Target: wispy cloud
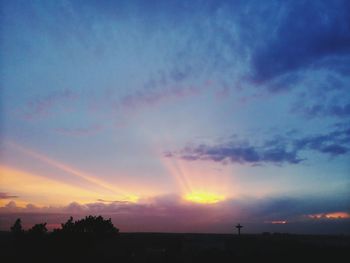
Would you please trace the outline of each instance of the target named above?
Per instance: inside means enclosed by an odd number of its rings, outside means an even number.
[[[304,115],[309,118],[324,117],[326,116],[331,117],[346,118],[350,117],[350,104],[346,104],[342,105],[337,103],[338,104],[333,104],[327,105],[319,103],[310,106],[300,105],[302,101],[298,101],[300,102],[292,108],[294,112],[305,114]]]
[[[153,106],[165,101],[168,101],[172,99],[179,99],[197,95],[199,92],[199,88],[194,86],[190,87],[185,87],[187,88],[179,87],[174,87],[164,88],[156,90],[141,90],[133,94],[124,97],[120,102],[123,107],[129,109],[133,109],[142,108],[146,106]]]
[[[34,119],[48,116],[53,113],[55,108],[60,108],[60,110],[66,111],[68,106],[70,108],[73,101],[75,101],[78,97],[76,93],[71,90],[65,89],[63,90],[55,91],[48,94],[44,96],[41,96],[31,99],[27,104],[23,110],[23,114],[25,118],[30,119]]]
[[[14,195],[9,195],[9,194],[4,192],[0,192],[0,199],[9,199],[18,198],[18,196]]]

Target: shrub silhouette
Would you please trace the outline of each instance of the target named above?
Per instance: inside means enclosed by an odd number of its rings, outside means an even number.
[[[21,219],[19,217],[15,222],[13,226],[9,229],[12,231],[10,232],[16,235],[20,235],[20,234],[24,233],[24,231],[22,227]]]
[[[62,228],[63,229],[59,229],[55,231],[57,232],[66,233],[87,233],[100,235],[113,234],[117,234],[120,230],[113,226],[111,219],[106,220],[101,216],[90,216],[92,215],[88,216],[83,219],[73,222],[73,217],[70,217],[68,221],[65,223],[61,224]]]

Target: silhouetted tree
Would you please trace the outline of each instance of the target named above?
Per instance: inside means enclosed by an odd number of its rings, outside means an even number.
[[[16,235],[22,234],[24,231],[22,227],[21,220],[19,217],[15,222],[13,226],[10,228],[12,233]]]
[[[47,233],[46,223],[40,223],[42,224],[38,224],[34,225],[30,230],[29,228],[29,233],[37,236],[41,236]]]
[[[75,225],[73,221],[73,217],[70,217],[68,221],[66,223],[62,223],[61,225],[62,229],[61,230],[65,232],[74,232],[74,227]]]
[[[97,216],[93,216],[89,215],[91,216],[87,216],[83,219],[73,222],[73,217],[70,217],[68,221],[65,223],[61,224],[62,228],[61,230],[57,230],[58,232],[67,233],[85,233],[105,235],[108,234],[117,234],[119,231],[113,224],[110,218],[106,220],[101,216],[95,217]]]

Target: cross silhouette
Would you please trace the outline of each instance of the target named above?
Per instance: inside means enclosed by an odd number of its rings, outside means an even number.
[[[238,235],[240,235],[240,231],[243,226],[242,225],[241,226],[239,222],[236,226],[236,227],[238,230]]]

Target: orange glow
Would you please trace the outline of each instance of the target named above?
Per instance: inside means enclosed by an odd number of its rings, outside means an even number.
[[[325,216],[328,218],[350,218],[350,214],[345,212],[335,212],[333,213],[329,213]]]
[[[193,193],[192,193],[185,195],[184,199],[188,201],[203,204],[212,204],[217,203],[224,200],[225,199],[224,196],[211,193],[199,192],[195,192]]]
[[[8,167],[0,166],[1,176],[1,186],[11,193],[15,193],[20,197],[13,200],[17,203],[15,204],[26,201],[28,203],[33,202],[37,205],[61,205],[69,203],[73,201],[82,202],[90,202],[96,200],[96,198],[100,198],[100,195],[91,191],[53,180],[46,177],[34,174]]]
[[[101,189],[99,191],[75,186],[45,177],[38,174],[34,174],[9,167],[0,165],[0,176],[1,186],[9,192],[14,193],[20,197],[12,200],[22,207],[29,203],[33,203],[40,206],[57,205],[65,205],[75,201],[81,203],[91,203],[95,202],[99,199],[106,199],[133,202],[137,202],[139,198],[135,195],[131,194],[117,195]],[[0,204],[2,206],[6,205],[10,200],[7,199]]]
[[[61,170],[71,175],[78,177],[87,181],[99,187],[114,193],[123,193],[123,190],[117,188],[99,179],[95,178],[95,177],[70,166],[57,161],[50,158],[42,154],[33,151],[17,144],[12,142],[6,142],[14,148],[26,154],[43,162]]]
[[[324,218],[329,219],[345,219],[350,218],[350,214],[346,212],[335,212],[331,213],[324,213],[309,215],[310,218],[316,219],[320,219]]]
[[[11,198],[13,199],[0,199],[0,207],[5,207],[10,201],[14,201],[16,205],[16,207],[22,208],[27,207],[25,206],[29,203],[27,202],[26,202],[20,199],[16,198]]]
[[[78,179],[83,183],[87,183],[89,186],[81,187],[76,187],[74,188],[82,189],[86,190],[88,187],[90,192],[98,193],[97,199],[105,198],[109,198],[113,200],[132,202],[137,202],[140,198],[138,195],[132,194],[128,190],[120,188],[115,185],[102,180],[96,177],[71,166],[50,158],[40,153],[38,153],[30,149],[24,147],[13,142],[5,142],[13,148],[54,168],[56,168]],[[81,199],[72,199],[71,197],[70,201],[77,201]],[[46,178],[48,177],[42,176]]]

